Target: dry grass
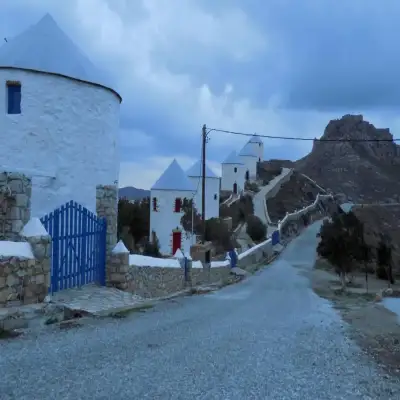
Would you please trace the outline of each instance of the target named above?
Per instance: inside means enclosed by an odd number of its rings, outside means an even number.
[[[400,327],[398,323],[397,316],[385,308],[380,302],[376,302],[376,293],[387,287],[387,282],[376,279],[374,275],[369,275],[368,293],[366,289],[364,274],[360,273],[355,274],[355,284],[347,287],[346,291],[341,290],[339,280],[326,261],[321,259],[316,262],[315,268],[311,274],[312,288],[318,295],[331,301],[342,317],[349,324],[351,337],[373,358],[393,375],[400,376]],[[392,289],[400,291],[400,284],[395,284]]]

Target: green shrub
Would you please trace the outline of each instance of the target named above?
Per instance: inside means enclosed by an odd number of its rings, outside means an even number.
[[[154,234],[155,241],[151,242],[147,241],[144,246],[143,255],[144,255],[152,257],[161,257],[159,242],[158,238]]]
[[[255,192],[253,193],[258,193],[260,190],[258,186],[255,182],[246,181],[244,186],[245,190]]]
[[[234,230],[241,222],[245,222],[248,216],[254,214],[253,198],[249,195],[243,195],[245,196],[241,196],[239,200],[233,203],[229,206],[223,205],[220,208],[220,218],[232,217],[232,226]]]
[[[206,221],[205,237],[206,241],[211,241],[216,249],[217,254],[226,252],[234,247],[232,240],[231,233],[228,228],[226,224],[222,219],[218,218],[212,218]]]
[[[256,242],[260,242],[266,239],[267,229],[266,225],[261,221],[261,219],[254,215],[249,215],[246,222],[247,222],[247,233],[251,238],[252,240]]]

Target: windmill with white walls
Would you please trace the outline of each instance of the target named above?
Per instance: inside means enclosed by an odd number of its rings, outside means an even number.
[[[181,224],[181,219],[183,215],[182,206],[185,199],[192,199],[196,193],[196,188],[187,176],[175,158],[151,188],[150,221],[150,241],[154,242],[157,237],[159,244],[161,254],[172,255],[179,249],[184,252],[190,252],[190,247],[192,243],[191,232],[185,232]]]
[[[205,212],[205,219],[207,220],[211,218],[219,218],[220,179],[206,164],[205,173]],[[197,211],[201,214],[202,206],[202,162],[200,159],[185,172],[196,189],[196,193],[194,199]]]
[[[222,163],[222,167],[221,188],[222,191],[230,191],[235,194],[239,193],[244,190],[245,180],[245,166],[241,159],[238,156],[234,150]]]
[[[20,34],[7,40],[0,48],[0,132],[2,140],[0,151],[0,165],[3,170],[19,172],[32,177],[31,215],[42,216],[70,200],[74,200],[92,211],[96,211],[96,184],[115,185],[119,176],[118,138],[121,97],[102,72],[97,69],[78,47],[64,32],[48,13],[39,21]]]
[[[244,175],[246,181],[255,179],[257,172],[257,164],[259,159],[259,155],[252,143],[247,142],[239,153],[239,157],[243,163],[245,172]]]

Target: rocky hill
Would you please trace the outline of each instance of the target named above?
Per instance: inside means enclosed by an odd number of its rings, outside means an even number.
[[[339,119],[330,121],[327,126],[321,139],[351,139],[364,140],[389,139],[389,142],[326,142],[314,140],[312,151],[305,157],[295,162],[295,169],[309,176],[322,186],[339,195],[343,200],[359,203],[382,202],[400,202],[400,184],[399,180],[400,168],[400,147],[392,141],[393,137],[389,130],[378,128],[363,119],[362,115],[346,115]]]

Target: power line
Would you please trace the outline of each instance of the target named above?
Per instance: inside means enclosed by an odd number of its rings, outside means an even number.
[[[308,141],[331,142],[393,142],[400,141],[400,138],[386,139],[316,139],[312,138],[292,137],[277,136],[260,134],[256,133],[251,133],[253,134],[240,132],[226,130],[213,128],[209,128],[207,133],[213,132],[211,131],[237,135],[244,136],[252,137],[256,135],[263,138],[274,139],[286,140],[301,141]]]

